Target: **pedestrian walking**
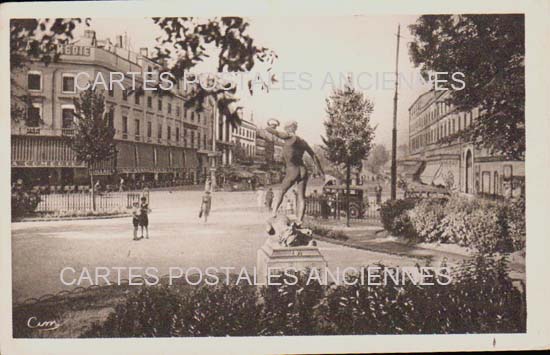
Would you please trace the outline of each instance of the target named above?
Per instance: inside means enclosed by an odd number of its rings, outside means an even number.
[[[212,182],[210,178],[208,176],[205,181],[205,190],[203,191],[210,191],[211,193],[212,189]]]
[[[212,200],[210,191],[205,191],[205,192],[202,198],[200,211],[199,214],[199,218],[204,218],[204,223],[207,223],[207,221],[211,208],[211,204]]]
[[[261,208],[262,207],[264,206],[265,202],[265,193],[266,193],[262,187],[260,186],[257,191],[256,194],[257,202],[257,206]]]
[[[274,199],[274,193],[272,188],[270,187],[269,187],[265,195],[265,206],[270,210],[271,210],[273,201]]]
[[[138,229],[139,227],[140,211],[140,205],[137,201],[133,203],[132,215],[133,233],[133,240],[140,240],[137,236]]]
[[[380,184],[378,184],[375,191],[376,195],[376,202],[378,206],[380,206],[382,202],[382,188]]]
[[[139,225],[141,228],[141,238],[144,238],[143,233],[145,229],[145,238],[149,240],[148,227],[149,222],[148,215],[151,211],[148,204],[147,199],[144,195],[142,198],[141,196],[140,212],[139,221]]]

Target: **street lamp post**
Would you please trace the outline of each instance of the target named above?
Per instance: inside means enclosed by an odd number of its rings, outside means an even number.
[[[391,177],[391,199],[394,200],[396,199],[397,182],[396,152],[397,140],[397,112],[398,90],[398,69],[399,47],[400,29],[400,25],[398,25],[397,39],[396,56],[396,66],[395,73],[396,71],[395,91],[394,96],[393,119],[392,142],[392,154]]]

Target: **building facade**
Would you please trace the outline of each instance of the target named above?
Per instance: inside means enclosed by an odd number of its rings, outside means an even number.
[[[154,72],[161,69],[161,65],[148,57],[146,48],[136,53],[125,48],[122,37],[118,36],[114,45],[109,40],[97,41],[94,31],[88,30],[83,37],[71,44],[59,48],[60,56],[58,61],[45,65],[40,62],[31,62],[23,69],[12,73],[14,94],[28,95],[29,105],[22,119],[12,120],[11,133],[12,179],[21,179],[27,183],[35,185],[50,184],[60,185],[73,184],[88,184],[89,172],[105,181],[116,179],[120,176],[132,181],[184,180],[188,183],[197,182],[207,174],[209,165],[208,156],[212,149],[213,110],[208,107],[201,113],[184,107],[183,86],[178,83],[169,91],[130,90],[129,88],[143,87],[144,78],[151,79],[143,72]],[[123,86],[115,85],[104,93],[107,109],[114,129],[117,152],[115,157],[89,169],[81,162],[77,161],[67,139],[74,134],[74,98],[80,96],[78,86],[83,87],[100,77],[108,80],[113,72],[139,73],[132,78],[126,74],[122,79]]]
[[[468,194],[482,194],[499,195],[508,197],[524,193],[525,175],[524,161],[513,161],[507,160],[503,157],[492,154],[487,149],[480,149],[458,137],[458,133],[468,128],[480,116],[480,110],[476,108],[469,112],[460,112],[446,101],[450,91],[437,91],[432,90],[419,96],[409,109],[409,156],[405,159],[408,167],[413,167],[416,171],[408,171],[409,175],[424,184],[444,186]]]
[[[232,139],[235,148],[234,152],[235,154],[236,162],[251,164],[253,163],[256,155],[256,134],[257,128],[253,121],[252,116],[247,115],[243,115],[240,124],[232,128]]]

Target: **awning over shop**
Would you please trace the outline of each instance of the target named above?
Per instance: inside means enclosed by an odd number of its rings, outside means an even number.
[[[185,163],[184,168],[187,169],[196,169],[198,166],[198,162],[197,155],[196,151],[190,150],[185,150],[184,157],[185,155]]]
[[[154,155],[153,146],[146,144],[138,144],[138,162],[137,167],[138,165],[137,172],[154,172],[155,168]]]
[[[136,146],[130,143],[121,142],[116,145],[117,152],[116,167],[118,172],[129,173],[135,172],[135,169],[137,165],[136,158]]]
[[[427,163],[423,171],[420,176],[420,179],[422,183],[426,184],[431,185],[436,177],[441,167],[441,163]]]
[[[437,174],[434,178],[433,185],[444,186],[451,189],[454,188],[458,188],[459,168],[458,164],[442,164]]]
[[[181,149],[176,148],[172,148],[171,150],[172,158],[172,168],[175,169],[183,169],[184,167],[184,151]]]
[[[409,162],[405,164],[398,164],[398,174],[411,179],[418,175],[423,163],[420,161],[413,163]]]
[[[156,167],[157,171],[168,171],[170,168],[170,148],[168,147],[162,146],[158,146],[154,148],[156,148],[156,152],[157,162]]]
[[[91,171],[92,175],[109,175],[113,174],[115,170],[114,167],[114,159],[108,159],[110,160],[106,160],[92,164],[92,167]]]

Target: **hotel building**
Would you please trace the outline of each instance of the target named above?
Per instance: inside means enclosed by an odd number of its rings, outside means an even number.
[[[12,72],[12,88],[14,95],[27,95],[29,103],[23,118],[11,121],[11,148],[12,180],[21,178],[26,184],[39,185],[89,184],[89,172],[108,183],[121,176],[129,180],[152,181],[180,179],[195,184],[207,174],[210,166],[209,159],[212,155],[213,117],[213,105],[206,107],[202,113],[184,107],[183,86],[177,82],[172,91],[143,91],[139,93],[123,89],[115,84],[112,89],[104,92],[106,104],[115,132],[117,152],[115,157],[89,169],[81,162],[77,161],[67,139],[74,134],[74,99],[80,95],[77,86],[84,87],[100,73],[108,80],[110,72],[138,72],[143,75],[136,75],[136,88],[143,85],[144,72],[154,72],[161,69],[161,64],[150,59],[145,48],[136,53],[125,48],[123,36],[117,36],[115,43],[108,40],[97,40],[94,30],[87,30],[83,37],[68,45],[59,47],[60,56],[58,61],[46,65],[40,62],[28,62],[25,68]],[[124,79],[124,88],[132,88],[132,79],[128,75]],[[88,75],[77,75],[84,72]]]
[[[480,113],[478,107],[469,112],[460,112],[446,102],[450,91],[437,91],[431,90],[419,96],[409,108],[409,156],[402,162],[403,166],[414,168],[415,172],[410,175],[424,184],[445,186],[453,190],[469,194],[484,194],[508,196],[523,194],[525,183],[525,166],[524,161],[510,161],[501,156],[492,154],[486,149],[480,149],[456,136],[456,134],[466,129],[478,118]]]

